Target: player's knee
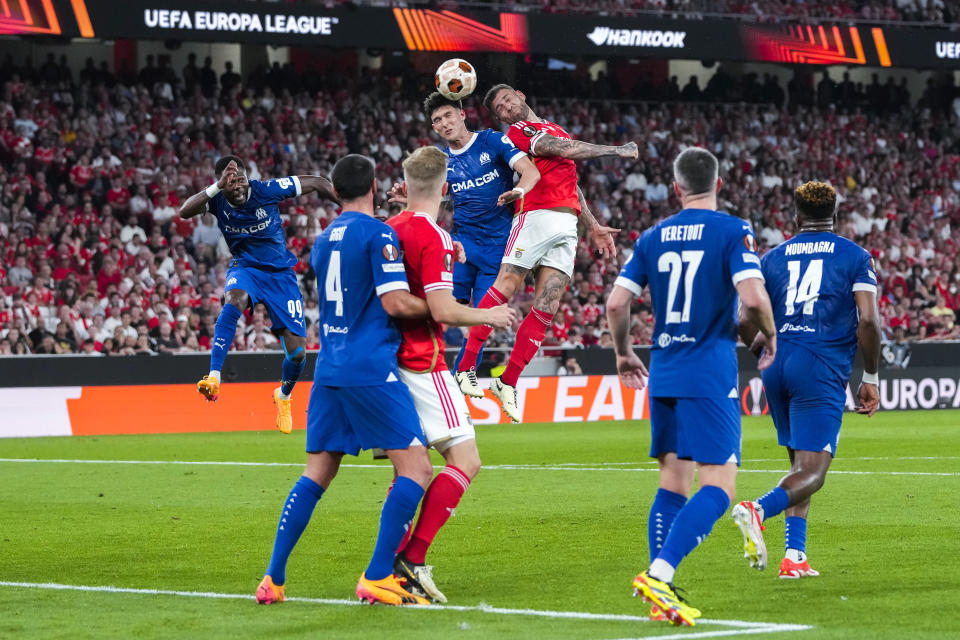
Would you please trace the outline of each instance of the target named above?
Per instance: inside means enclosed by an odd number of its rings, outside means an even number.
[[[478,455],[473,455],[459,462],[457,468],[472,481],[479,472],[482,466],[481,460]]]
[[[429,457],[425,454],[422,460],[418,460],[407,469],[407,473],[403,474],[411,478],[415,482],[422,487],[426,488],[432,480],[433,474],[433,469]]]
[[[238,290],[231,290],[226,293],[225,296],[226,303],[234,306],[242,312],[248,306],[249,300],[249,296],[244,291]]]

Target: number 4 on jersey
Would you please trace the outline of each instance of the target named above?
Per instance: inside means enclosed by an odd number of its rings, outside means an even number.
[[[326,274],[325,285],[325,297],[327,302],[336,302],[335,313],[336,316],[343,316],[344,312],[343,295],[341,281],[341,266],[340,251],[331,251]]]
[[[788,261],[787,265],[789,273],[789,279],[786,297],[786,315],[792,315],[795,311],[795,305],[803,304],[802,315],[812,315],[813,307],[819,296],[823,272],[823,259],[816,259],[811,261],[802,277],[800,277],[801,261]]]

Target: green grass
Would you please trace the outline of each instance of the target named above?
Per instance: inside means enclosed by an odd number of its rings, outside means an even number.
[[[278,513],[303,461],[303,433],[247,432],[226,434],[23,439],[0,440],[0,457],[86,460],[242,461],[291,463],[287,466],[148,465],[0,462],[0,581],[252,594],[269,559]],[[680,568],[676,578],[708,619],[813,625],[814,630],[760,634],[760,638],[940,638],[960,636],[955,549],[960,533],[960,411],[848,415],[833,470],[868,474],[832,473],[812,507],[807,550],[820,579],[778,581],[775,571],[782,556],[783,518],[767,522],[771,566],[763,574],[750,569],[742,557],[740,534],[728,516]],[[647,423],[612,423],[479,426],[478,440],[486,466],[577,464],[590,469],[484,469],[429,553],[437,581],[454,605],[641,615],[649,610],[630,596],[630,578],[647,564],[646,516],[658,479],[646,454],[649,440]],[[0,637],[67,638],[121,637],[519,638],[634,638],[737,630],[704,621],[692,630],[639,621],[561,619],[463,610],[428,611],[301,602],[259,608],[250,600],[54,590],[0,586]],[[345,468],[322,500],[288,567],[288,597],[350,599],[373,545],[380,506],[392,474],[387,468]],[[744,472],[739,476],[738,496],[751,499],[773,486],[787,466],[767,417],[744,420]],[[369,456],[348,462],[372,465]]]

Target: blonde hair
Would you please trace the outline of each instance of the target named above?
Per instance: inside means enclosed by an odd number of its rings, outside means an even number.
[[[448,158],[446,154],[438,148],[433,146],[425,146],[417,149],[403,161],[402,166],[408,194],[413,193],[420,196],[427,196],[438,195],[446,178]]]

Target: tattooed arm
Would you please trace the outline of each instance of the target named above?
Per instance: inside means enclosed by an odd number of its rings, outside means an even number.
[[[578,218],[578,229],[583,236],[589,236],[601,255],[601,256],[616,257],[616,246],[614,240],[614,235],[620,232],[620,229],[613,228],[600,225],[590,210],[583,194],[578,185],[577,192],[580,203],[581,212]]]
[[[571,140],[561,139],[548,134],[544,134],[536,140],[531,150],[536,156],[547,157],[559,157],[574,160],[585,160],[609,156],[635,160],[638,156],[638,148],[636,142],[630,142],[619,146],[599,145],[577,140]]]

